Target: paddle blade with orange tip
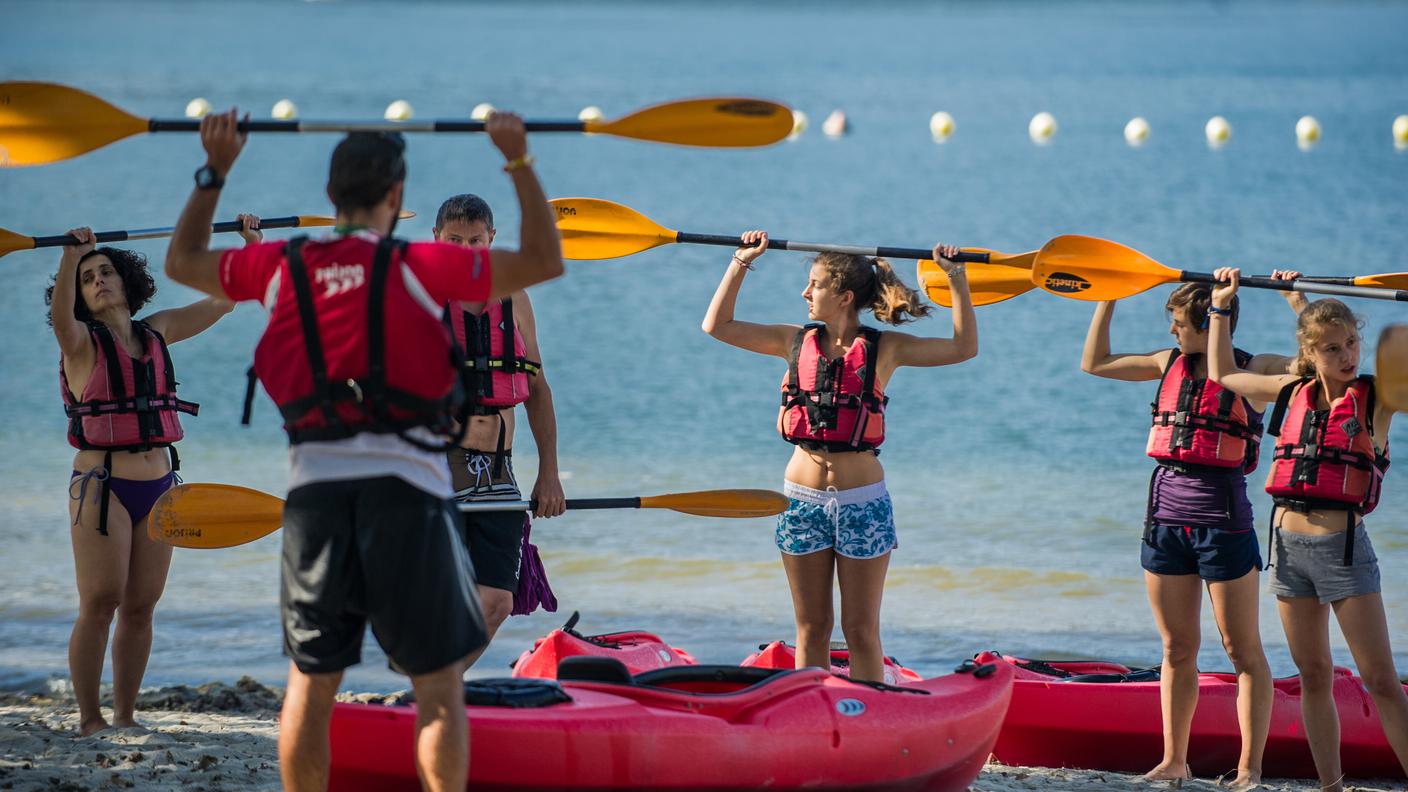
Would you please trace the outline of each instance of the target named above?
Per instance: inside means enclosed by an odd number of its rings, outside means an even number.
[[[758,489],[737,489],[733,490],[718,490],[671,494],[640,498],[640,508],[663,508],[694,515],[733,518],[751,518],[778,515],[789,507],[789,498],[775,491]]]
[[[991,251],[983,251],[989,253],[991,263],[985,266],[973,267],[966,270],[967,280],[973,304],[977,306],[998,303],[1027,292],[1035,288],[1031,280],[1030,269],[1037,252],[1033,251],[1016,255],[1006,255]],[[933,259],[923,259],[918,262],[917,273],[920,286],[932,301],[944,307],[952,307],[952,296],[947,276]]]
[[[63,85],[40,82],[0,82],[0,167],[39,165],[69,159],[133,135],[148,131],[148,122],[130,114],[89,93]]]
[[[562,198],[551,201],[556,213],[564,258],[576,260],[598,260],[622,257],[677,241],[678,232],[663,227],[628,206],[606,200],[589,198]]]
[[[224,484],[182,484],[170,489],[159,498],[149,515],[148,535],[152,540],[177,547],[209,549],[232,547],[256,540],[281,528],[284,499],[252,489]]]
[[[1051,240],[1038,252],[1031,271],[1031,281],[1046,291],[1068,298],[1093,301],[1116,300],[1140,293],[1161,284],[1178,282],[1215,283],[1216,279],[1212,274],[1175,270],[1161,264],[1136,250],[1108,240],[1076,235],[1066,235]],[[1239,279],[1242,287],[1401,301],[1408,301],[1408,291],[1313,282],[1301,278],[1293,281],[1249,276]]]
[[[1408,325],[1400,324],[1387,327],[1382,333],[1378,343],[1376,361],[1376,380],[1377,393],[1385,405],[1398,412],[1408,412]]]
[[[584,132],[681,145],[704,147],[754,147],[770,145],[786,138],[794,127],[791,109],[779,103],[755,99],[732,97],[717,97],[675,101],[651,106],[614,120],[589,120],[584,122]]]
[[[1304,276],[1299,279],[1312,283],[1319,283],[1349,285],[1385,289],[1408,290],[1408,272],[1383,273],[1361,276]]]

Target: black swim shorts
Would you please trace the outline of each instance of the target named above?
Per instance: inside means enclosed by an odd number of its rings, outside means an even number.
[[[396,477],[311,483],[290,491],[284,511],[281,600],[285,652],[304,673],[333,673],[359,663],[365,625],[370,624],[376,640],[395,666],[412,676],[439,670],[487,644],[487,634],[477,595],[471,564],[459,534],[459,520],[447,501],[429,494]]]

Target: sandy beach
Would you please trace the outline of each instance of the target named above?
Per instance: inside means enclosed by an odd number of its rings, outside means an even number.
[[[196,687],[176,686],[145,690],[138,701],[138,717],[147,729],[111,729],[83,739],[76,736],[77,716],[71,698],[63,693],[0,695],[0,791],[134,789],[163,792],[181,790],[279,790],[277,760],[277,714],[282,692],[245,677],[234,685],[211,683]],[[974,792],[1016,792],[1020,790],[1049,790],[1162,789],[1167,785],[1148,785],[1129,775],[1105,772],[1004,766],[991,763],[971,787]],[[1408,784],[1389,782],[1356,782],[1347,788],[1367,792],[1408,790]],[[1305,781],[1271,781],[1260,787],[1268,791],[1314,790],[1316,785]],[[378,701],[388,697],[379,695],[343,693],[341,700]],[[1216,789],[1215,779],[1200,779],[1182,787]]]

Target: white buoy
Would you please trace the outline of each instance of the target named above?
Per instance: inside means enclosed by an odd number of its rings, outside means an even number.
[[[1230,141],[1232,134],[1232,130],[1228,121],[1223,116],[1214,116],[1208,120],[1205,126],[1205,135],[1209,146],[1213,148],[1220,148]]]
[[[189,118],[200,118],[210,113],[212,108],[209,102],[204,97],[196,97],[189,102],[185,109],[185,115]]]
[[[413,108],[409,102],[405,100],[398,99],[389,104],[385,111],[384,116],[386,120],[393,121],[405,121],[410,120],[413,116]]]
[[[849,130],[849,124],[845,114],[840,108],[832,111],[824,121],[821,128],[824,134],[829,137],[838,138],[847,134]]]
[[[803,111],[793,109],[792,113],[793,117],[793,125],[792,130],[788,136],[787,140],[794,140],[800,137],[804,133],[808,126],[809,121],[807,116]]]
[[[601,108],[593,105],[583,108],[578,115],[578,119],[583,122],[590,121],[598,121],[604,118],[604,113]]]
[[[1321,139],[1321,128],[1317,119],[1307,114],[1299,119],[1295,127],[1295,132],[1298,144],[1302,150],[1307,150]]]
[[[1392,127],[1392,133],[1396,148],[1403,149],[1408,147],[1408,114],[1397,116],[1394,120]]]
[[[470,115],[471,119],[477,121],[484,121],[495,112],[496,108],[491,104],[487,102],[481,102],[472,109]]]
[[[1051,113],[1043,111],[1036,114],[1029,123],[1029,135],[1034,142],[1043,145],[1048,144],[1059,128],[1055,118]]]
[[[929,122],[929,128],[934,141],[941,143],[946,142],[955,130],[955,123],[953,117],[945,111],[938,111],[933,114]]]
[[[273,118],[281,120],[291,120],[296,118],[298,113],[297,107],[290,99],[282,99],[275,103],[272,109],[271,114]]]
[[[1148,140],[1151,130],[1149,123],[1142,117],[1135,117],[1128,122],[1124,129],[1124,136],[1128,144],[1132,147],[1140,147]]]

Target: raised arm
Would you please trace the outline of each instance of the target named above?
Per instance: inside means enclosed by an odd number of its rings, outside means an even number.
[[[491,252],[491,298],[501,298],[534,284],[560,276],[564,271],[560,241],[554,213],[533,170],[523,120],[513,113],[495,112],[486,123],[486,130],[495,146],[501,151],[507,163],[504,170],[510,174],[519,201],[521,221],[519,250],[496,249]]]
[[[1263,403],[1274,401],[1284,386],[1300,378],[1290,374],[1259,373],[1238,367],[1236,363],[1231,339],[1230,306],[1239,286],[1239,270],[1235,268],[1218,268],[1214,275],[1221,281],[1213,290],[1209,313],[1209,348],[1207,358],[1209,377],[1224,387],[1250,400]]]
[[[547,368],[545,364],[537,375],[529,378],[529,393],[524,407],[538,453],[538,474],[530,497],[537,505],[533,516],[547,518],[561,515],[565,509],[565,496],[560,477],[557,447],[557,427],[552,392],[547,379]],[[531,360],[544,363],[536,331],[536,324],[531,302],[525,291],[513,294],[514,319],[523,338],[526,356]]]
[[[743,236],[745,246],[737,249],[711,301],[701,326],[704,332],[725,343],[754,352],[785,358],[789,357],[791,343],[798,329],[796,325],[771,325],[734,320],[734,311],[738,294],[747,271],[753,270],[753,264],[767,248],[767,234],[763,230],[747,231]]]
[[[219,262],[224,250],[209,250],[212,224],[220,190],[247,139],[247,133],[239,132],[237,112],[233,109],[226,113],[208,115],[202,119],[200,131],[202,144],[207,154],[206,165],[217,179],[212,184],[194,189],[176,226],[165,258],[165,274],[173,280],[220,299],[227,298],[219,278]]]
[[[66,362],[81,367],[91,364],[94,351],[91,336],[86,326],[74,316],[74,304],[79,297],[76,283],[79,261],[97,245],[94,234],[88,226],[70,230],[68,234],[80,240],[78,245],[64,246],[50,299],[50,317],[54,333]]]
[[[206,330],[234,308],[234,303],[224,299],[211,297],[180,308],[163,310],[146,317],[146,321],[171,344],[194,336]],[[247,246],[259,244],[262,240],[258,216],[251,214],[241,214],[236,217],[243,224],[239,233]]]
[[[1172,350],[1138,354],[1128,353],[1110,353],[1110,327],[1115,305],[1115,301],[1103,301],[1097,303],[1087,335],[1082,354],[1081,367],[1082,371],[1101,377],[1124,381],[1148,381],[1160,378],[1167,367],[1172,354]]]
[[[886,333],[885,343],[893,351],[895,366],[931,367],[958,363],[974,358],[978,352],[978,334],[975,315],[964,264],[953,262],[949,257],[957,255],[957,246],[937,244],[933,250],[933,258],[948,276],[952,299],[953,336],[949,338],[923,337],[897,332]]]
[[[1304,293],[1295,291],[1283,291],[1282,295],[1293,312],[1297,317],[1310,304]],[[1284,270],[1273,270],[1272,279],[1293,281],[1301,277],[1302,273],[1298,271]]]

